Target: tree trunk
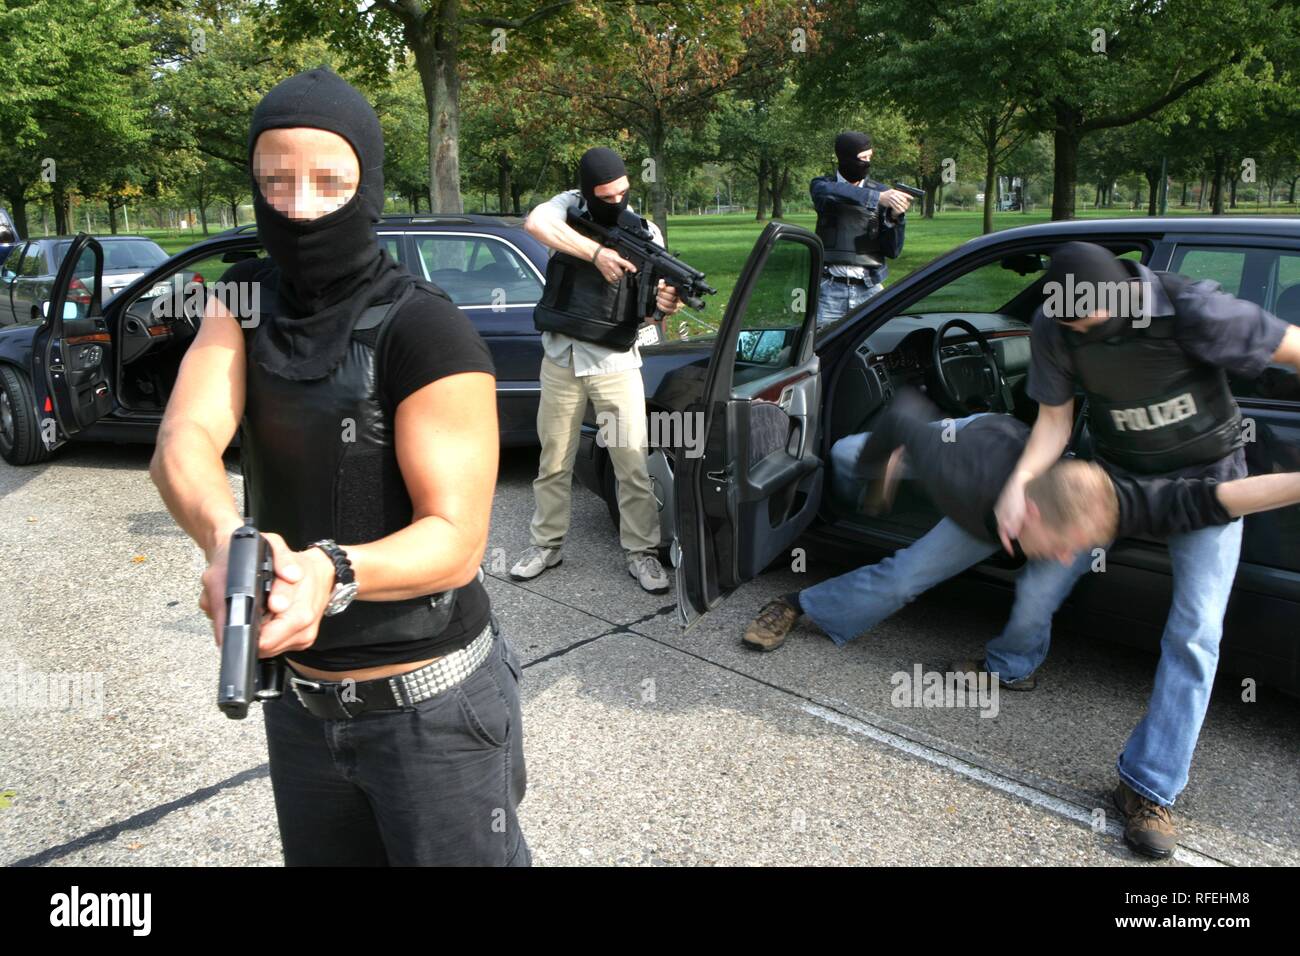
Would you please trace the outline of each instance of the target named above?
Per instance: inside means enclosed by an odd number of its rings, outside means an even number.
[[[503,151],[498,154],[497,159],[498,185],[498,208],[501,213],[506,213],[510,207],[510,199],[512,191],[512,167],[509,155]]]
[[[1230,196],[1229,207],[1235,210],[1237,203],[1237,189],[1239,178],[1235,173],[1232,178],[1229,193]]]
[[[208,222],[207,218],[206,209],[207,204],[206,197],[201,197],[198,204],[199,217],[202,228],[202,232],[205,237],[209,234]]]
[[[788,187],[791,174],[791,168],[788,164],[782,171],[778,180],[775,167],[773,171],[772,210],[772,218],[777,219],[783,218],[784,214],[783,200],[784,194]]]
[[[1222,215],[1224,211],[1222,182],[1227,158],[1221,154],[1216,154],[1214,158],[1212,199],[1212,215]]]
[[[760,158],[758,167],[757,178],[758,189],[756,207],[756,221],[761,221],[767,218],[769,162],[766,156]]]
[[[668,131],[661,114],[653,118],[647,144],[653,164],[653,178],[649,184],[650,190],[650,206],[653,220],[658,225],[666,245],[669,232],[667,198],[665,183],[669,172],[665,148]]]
[[[1094,208],[1100,208],[1101,206],[1102,194],[1103,186],[1099,183],[1096,187],[1094,204]]]
[[[1156,216],[1158,199],[1159,195],[1160,177],[1158,168],[1145,170],[1145,175],[1149,191],[1149,195],[1147,205],[1147,214],[1150,218]]]
[[[523,188],[522,184],[516,181],[512,181],[511,188],[511,210],[513,215],[518,216],[522,215],[521,210],[521,197]]]
[[[995,144],[986,143],[986,164],[984,184],[984,203],[982,233],[987,234],[992,232],[993,210],[995,202],[996,179]]]
[[[1185,178],[1182,182],[1181,196],[1180,203],[1180,207],[1186,207],[1187,203],[1188,182]]]
[[[1288,203],[1293,205],[1296,201],[1296,196],[1297,184],[1300,183],[1300,176],[1291,178],[1290,182]]]
[[[1077,178],[1077,163],[1080,138],[1077,115],[1065,106],[1058,106],[1056,110],[1056,128],[1054,132],[1054,168],[1052,210],[1051,219],[1055,221],[1075,218],[1075,186]]]
[[[430,212],[451,214],[464,212],[460,188],[459,151],[459,104],[460,82],[458,71],[459,15],[459,0],[443,0],[430,11],[428,24],[423,20],[407,22],[407,34],[415,40],[412,46],[425,98],[428,123]]]
[[[111,198],[107,202],[108,219],[110,232],[111,235],[117,235],[117,207]]]
[[[1197,201],[1197,210],[1201,212],[1204,208],[1204,202],[1206,197],[1207,183],[1207,171],[1202,170],[1200,184]]]
[[[232,217],[232,228],[238,228],[239,224],[238,219],[238,211],[239,205],[237,197],[229,199],[229,203]]]
[[[69,198],[64,187],[56,179],[52,186],[52,196],[54,208],[56,235],[69,235]]]
[[[27,183],[14,183],[4,193],[16,231],[15,240],[28,237],[28,223],[25,196]]]

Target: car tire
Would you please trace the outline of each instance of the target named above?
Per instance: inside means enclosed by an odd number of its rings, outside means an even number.
[[[0,456],[11,465],[20,466],[32,465],[48,459],[51,453],[40,439],[40,426],[35,407],[35,399],[28,376],[12,366],[0,364]]]
[[[602,496],[605,500],[610,518],[617,532],[620,527],[620,513],[617,494],[617,482],[612,461],[606,452],[602,476]],[[663,523],[661,518],[661,542],[658,548],[658,554],[661,563],[666,567],[671,567],[670,557],[671,539],[665,540],[662,533]],[[650,452],[662,452],[667,464],[669,474],[673,472],[674,464],[671,450],[656,448]],[[652,482],[656,481],[652,472]]]

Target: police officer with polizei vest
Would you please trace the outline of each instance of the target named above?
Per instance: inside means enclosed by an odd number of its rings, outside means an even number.
[[[902,251],[905,227],[904,218],[912,198],[906,193],[867,178],[874,150],[870,135],[848,130],[835,137],[836,175],[813,178],[809,190],[817,215],[816,232],[824,246],[824,269],[820,284],[817,322],[819,326],[842,317],[882,289],[888,271],[886,259],[897,257]]]
[[[660,540],[658,507],[647,468],[647,424],[640,344],[665,339],[662,317],[646,324],[654,314],[672,315],[682,307],[675,289],[658,280],[651,316],[637,314],[641,282],[648,281],[617,251],[582,231],[583,221],[647,234],[663,246],[661,230],[628,208],[630,184],[622,156],[610,149],[596,146],[583,154],[579,164],[580,188],[564,191],[529,212],[525,230],[554,251],[548,263],[544,292],[534,311],[534,325],[541,332],[544,354],[539,375],[541,387],[537,424],[541,447],[538,478],[534,481],[535,511],[530,527],[531,543],[511,569],[513,579],[530,580],[562,561],[562,546],[570,525],[572,472],[585,408],[589,399],[601,421],[616,423],[601,430],[617,478],[621,541],[628,573],[649,593],[666,593],[670,583],[657,555]],[[570,214],[578,217],[577,230],[568,222]]]
[[[1229,387],[1226,371],[1254,379],[1272,362],[1300,368],[1300,330],[1248,301],[1224,293],[1217,283],[1154,271],[1091,243],[1071,242],[1055,251],[1043,287],[1046,299],[1032,320],[1028,394],[1041,405],[1026,447],[996,506],[1000,536],[1008,551],[1025,518],[1025,484],[1057,462],[1072,436],[1076,389],[1084,393],[1095,460],[1112,474],[1132,478],[1235,480],[1247,475],[1241,416]],[[1152,693],[1147,710],[1116,762],[1120,781],[1111,798],[1127,822],[1125,839],[1135,851],[1158,859],[1172,855],[1178,837],[1170,809],[1183,789],[1215,677],[1224,617],[1240,553],[1243,525],[1240,519],[1167,537],[1174,591]],[[1031,675],[1047,654],[1051,616],[1096,558],[1083,551],[1071,563],[1041,562],[1027,566],[1018,585],[1017,611],[1042,622],[1039,627],[1009,627],[986,646],[985,668],[1013,682]]]

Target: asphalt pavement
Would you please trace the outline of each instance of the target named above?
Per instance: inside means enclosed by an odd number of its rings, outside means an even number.
[[[1216,688],[1187,787],[1176,807],[1184,844],[1171,864],[1148,864],[1126,850],[1109,799],[1116,756],[1144,709],[1156,658],[1058,622],[1052,650],[1033,693],[1003,693],[981,706],[927,706],[924,697],[900,699],[898,675],[940,670],[949,659],[974,656],[1001,623],[1005,600],[960,583],[928,594],[868,635],[841,649],[803,621],[779,651],[763,654],[741,647],[743,627],[767,600],[846,569],[820,563],[814,548],[807,571],[769,571],[683,633],[676,620],[674,595],[647,595],[627,573],[605,503],[577,485],[564,563],[529,583],[511,582],[507,569],[527,543],[536,450],[504,452],[486,561],[492,605],[526,667],[522,685],[528,788],[520,816],[537,865],[878,864],[1218,865],[1300,864],[1300,703],[1262,686],[1252,703],[1230,679]],[[229,721],[213,705],[217,660],[209,625],[197,606],[201,556],[167,513],[147,474],[148,447],[72,444],[45,465],[19,470],[0,463],[0,673],[11,693],[0,698],[0,862],[12,865],[279,865],[280,857],[261,720]],[[80,695],[76,708],[56,709],[11,692],[22,674],[55,674]]]

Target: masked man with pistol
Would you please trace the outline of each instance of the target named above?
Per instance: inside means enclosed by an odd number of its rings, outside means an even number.
[[[259,640],[262,657],[284,655],[288,687],[280,698],[263,703],[271,781],[287,865],[528,865],[530,856],[515,813],[525,789],[517,658],[496,624],[481,578],[498,457],[494,371],[489,352],[471,323],[437,287],[414,278],[379,247],[373,230],[383,209],[383,142],[379,119],[364,97],[328,68],[316,68],[282,81],[263,98],[253,114],[248,151],[258,236],[270,258],[237,262],[223,281],[257,284],[261,315],[243,327],[214,297],[184,359],[158,438],[151,473],[171,513],[208,556],[201,604],[220,636],[230,533],[243,523],[227,482],[221,456],[238,428],[250,519],[271,543],[275,575]]]
[[[533,484],[536,506],[530,529],[531,543],[509,572],[516,579],[532,579],[562,561],[562,545],[570,524],[572,474],[587,400],[602,419],[613,415],[618,427],[602,430],[618,482],[620,537],[629,574],[647,591],[661,594],[669,589],[668,577],[656,554],[660,541],[658,509],[647,467],[646,409],[639,348],[641,342],[665,339],[662,318],[640,330],[648,316],[637,315],[638,283],[644,281],[630,261],[568,223],[570,214],[606,227],[620,225],[633,230],[648,230],[656,243],[664,245],[659,229],[627,208],[630,185],[623,159],[611,149],[599,147],[584,152],[579,167],[581,188],[560,193],[530,212],[524,229],[554,251],[548,263],[544,293],[534,312],[535,326],[541,331],[544,351],[540,374],[541,392],[537,423],[541,447],[538,476]],[[682,307],[676,290],[659,280],[654,312],[670,316]]]
[[[912,198],[905,192],[887,187],[868,178],[873,149],[870,135],[848,130],[835,137],[836,175],[813,178],[809,191],[818,216],[815,229],[824,246],[824,268],[819,291],[818,326],[839,319],[882,290],[888,269],[885,258],[895,258],[901,253],[904,239],[904,217]]]

